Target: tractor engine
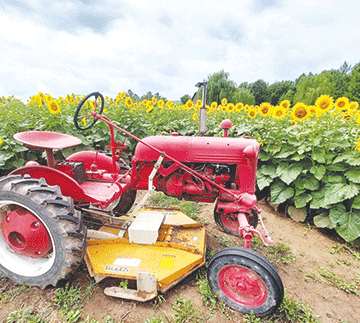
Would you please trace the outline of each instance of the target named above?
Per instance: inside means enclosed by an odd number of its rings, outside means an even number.
[[[132,161],[134,189],[148,189],[148,184],[147,180],[160,154],[150,148],[146,144],[153,146],[186,165],[219,185],[232,191],[236,194],[244,196],[247,204],[252,207],[256,205],[255,188],[256,173],[259,145],[255,140],[248,138],[212,137],[198,137],[180,136],[176,132],[171,136],[154,136],[143,139],[143,143],[139,143],[136,148],[134,157]],[[221,208],[221,213],[236,212],[233,197],[229,194],[219,193],[219,189],[206,181],[192,174],[171,161],[165,157],[154,179],[154,185],[156,189],[176,198],[200,202],[213,202],[219,197],[217,208]]]

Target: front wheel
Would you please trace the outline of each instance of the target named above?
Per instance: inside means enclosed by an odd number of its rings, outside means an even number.
[[[79,212],[75,211],[71,198],[62,196],[60,189],[56,186],[48,186],[43,178],[39,179],[32,178],[27,175],[23,177],[19,175],[0,178],[0,273],[17,283],[44,288],[48,285],[56,286],[59,280],[66,278],[76,270],[82,260],[86,244],[86,227],[82,225]]]
[[[223,301],[230,307],[245,314],[249,314],[253,313],[258,316],[265,316],[273,313],[281,305],[284,295],[284,289],[281,279],[273,266],[263,257],[252,250],[235,247],[222,250],[216,253],[210,261],[208,269],[208,281],[213,291],[219,299]]]

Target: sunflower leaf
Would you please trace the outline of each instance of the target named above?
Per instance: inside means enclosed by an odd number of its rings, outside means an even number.
[[[360,170],[356,169],[352,169],[346,172],[345,175],[348,180],[355,183],[360,183]]]
[[[301,208],[305,207],[308,202],[312,200],[312,198],[313,198],[311,194],[300,194],[302,195],[295,196],[294,199],[295,204],[296,208]]]
[[[293,188],[289,187],[282,182],[280,181],[276,181],[271,187],[271,203],[274,204],[279,204],[289,199],[294,196],[294,192]]]
[[[360,209],[360,195],[357,195],[354,199],[352,204],[352,208],[359,209]]]
[[[344,205],[340,204],[340,205],[336,207],[331,209],[329,214],[331,222],[333,223],[338,234],[348,242],[354,241],[356,239],[360,236],[360,212],[347,212]]]
[[[280,179],[288,185],[294,181],[299,176],[303,169],[301,166],[293,164],[294,165],[288,166],[287,163],[282,163],[277,167],[276,172]]]
[[[344,183],[336,183],[334,184],[329,184],[326,191],[325,196],[325,203],[330,204],[335,204],[351,198],[355,196],[359,193],[359,189],[357,185],[352,183],[348,184]]]
[[[258,172],[257,175],[257,180],[256,182],[259,189],[260,190],[264,189],[266,187],[270,186],[271,182],[272,184],[273,179],[270,177]]]
[[[310,172],[313,174],[316,179],[320,181],[322,179],[326,172],[326,169],[324,165],[317,165],[319,166],[314,166],[310,168]]]
[[[323,151],[313,151],[311,155],[311,158],[316,161],[320,163],[325,163],[326,159],[325,161],[325,152]]]

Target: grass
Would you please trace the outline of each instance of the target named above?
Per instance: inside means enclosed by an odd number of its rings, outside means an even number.
[[[27,286],[22,284],[11,289],[1,288],[0,289],[0,304],[5,303],[11,302],[12,301],[17,297],[25,290],[27,289]]]
[[[49,321],[49,316],[50,312],[48,311],[44,313],[38,313],[36,312],[32,309],[28,309],[26,310],[22,307],[18,309],[11,312],[7,318],[6,322],[9,323],[48,323]]]
[[[150,205],[153,206],[166,208],[170,208],[174,206],[180,207],[181,212],[182,212],[194,220],[197,220],[200,212],[200,207],[197,203],[189,201],[181,201],[174,197],[169,197],[162,193],[158,193],[153,195],[150,197]]]
[[[179,296],[172,305],[172,309],[176,312],[174,316],[173,321],[176,323],[197,323],[204,322],[203,318],[201,316],[201,312],[200,308],[196,307],[193,305],[191,300],[186,300],[183,296]]]

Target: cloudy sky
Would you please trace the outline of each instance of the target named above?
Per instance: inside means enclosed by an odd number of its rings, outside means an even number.
[[[57,97],[72,93],[83,94],[98,91],[113,98],[118,93],[130,89],[139,95],[158,92],[170,100],[177,100],[185,94],[193,94],[196,90],[194,84],[223,69],[230,74],[230,78],[238,84],[263,79],[270,84],[276,81],[294,80],[302,73],[318,73],[327,69],[337,69],[345,60],[352,66],[360,61],[360,30],[358,21],[360,9],[360,1],[352,0],[149,0],[0,0],[0,96],[13,95],[25,102],[39,91]]]

